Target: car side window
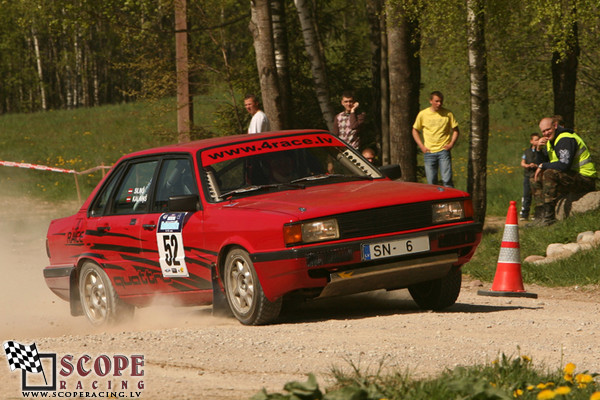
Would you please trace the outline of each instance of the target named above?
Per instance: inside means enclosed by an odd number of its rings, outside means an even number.
[[[130,165],[114,199],[113,209],[112,210],[114,214],[121,214],[142,213],[146,211],[150,192],[150,188],[155,171],[158,164],[156,159],[151,161],[141,162]]]
[[[89,213],[91,217],[95,217],[102,216],[106,212],[106,208],[109,202],[110,197],[113,192],[119,177],[123,169],[121,164],[121,167],[110,174],[109,180],[103,187],[100,192],[96,197],[91,205]]]
[[[167,159],[163,161],[158,178],[156,192],[151,212],[162,212],[167,211],[169,197],[176,196],[198,194],[197,186],[190,160],[186,159]]]

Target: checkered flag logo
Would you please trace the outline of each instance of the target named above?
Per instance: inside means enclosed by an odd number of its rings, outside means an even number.
[[[43,373],[43,368],[35,343],[30,345],[26,345],[13,341],[8,341],[4,343],[4,347],[11,371],[17,369],[21,369],[33,373]]]

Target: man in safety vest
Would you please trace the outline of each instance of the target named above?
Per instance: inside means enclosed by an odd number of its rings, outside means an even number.
[[[544,226],[550,225],[556,222],[555,213],[555,207],[558,196],[570,193],[586,193],[595,190],[596,170],[588,148],[581,138],[576,134],[568,131],[558,125],[558,119],[544,118],[538,123],[543,137],[538,141],[541,149],[541,156],[547,161],[539,163],[533,179],[533,190],[537,204],[543,204],[543,218],[539,225]]]

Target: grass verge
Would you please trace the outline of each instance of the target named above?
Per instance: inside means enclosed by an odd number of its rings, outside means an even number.
[[[551,287],[581,285],[600,285],[600,247],[589,250],[581,251],[566,259],[546,264],[537,265],[523,262],[521,268],[524,283],[533,283]],[[578,234],[587,231],[595,231],[600,229],[597,222],[600,218],[600,210],[596,210],[583,214],[576,214],[563,221],[559,221],[548,227],[527,227],[523,224],[519,228],[520,255],[522,260],[531,255],[538,255],[545,256],[547,246],[551,243],[566,243],[575,242]],[[464,272],[475,278],[490,282],[494,279],[498,257],[502,242],[503,228],[485,231],[481,242],[472,260],[464,266]]]
[[[382,365],[373,373],[362,371],[351,363],[352,372],[348,373],[333,369],[334,384],[324,392],[319,388],[315,376],[310,374],[306,382],[288,382],[284,387],[285,393],[269,393],[264,389],[252,397],[251,400],[373,400],[482,399],[501,399],[505,400],[524,399],[553,399],[600,400],[600,387],[594,379],[599,374],[576,370],[575,364],[569,363],[562,369],[550,371],[542,367],[535,367],[528,356],[510,357],[503,354],[491,363],[464,367],[457,367],[431,379],[421,380],[412,380],[407,373],[382,374]]]

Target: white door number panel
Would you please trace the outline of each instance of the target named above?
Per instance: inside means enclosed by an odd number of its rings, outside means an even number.
[[[182,234],[182,230],[186,212],[175,212],[171,213],[165,213],[161,215],[158,222],[157,235],[157,242],[159,254],[159,261],[163,276],[168,278],[181,277],[188,277],[189,275],[185,261],[185,254]]]
[[[362,245],[362,260],[371,260],[415,253],[430,251],[429,238],[427,235],[398,240],[376,243]]]

